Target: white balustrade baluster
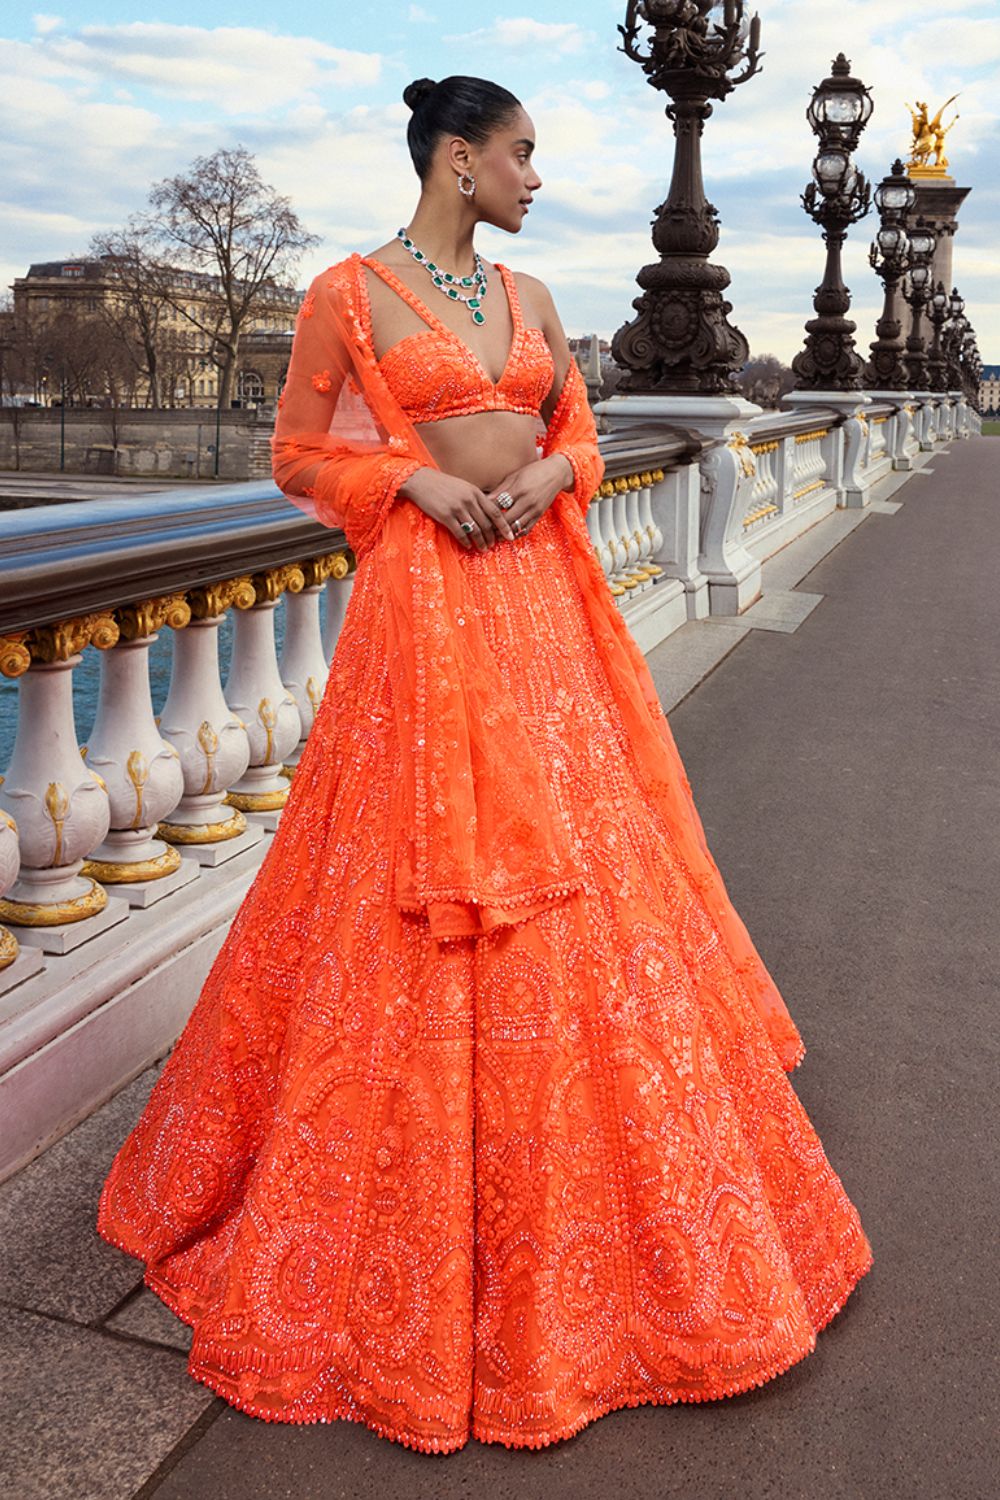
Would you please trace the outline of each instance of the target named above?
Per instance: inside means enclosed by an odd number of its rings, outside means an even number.
[[[587,513],[588,527],[591,533],[596,556],[603,570],[612,594],[619,597],[626,592],[624,586],[614,581],[613,576],[617,567],[618,549],[613,532],[614,517],[613,512],[613,481],[603,482],[599,494],[599,498],[591,502]]]
[[[260,841],[262,830],[248,828],[243,812],[225,805],[226,789],[244,775],[250,760],[250,746],[246,726],[226,702],[220,680],[218,633],[228,607],[248,608],[257,598],[250,578],[241,577],[188,592],[193,617],[187,626],[174,632],[170,689],[160,717],[160,735],[178,751],[184,782],[184,794],[168,820],[161,820],[159,833],[204,863],[215,864]]]
[[[20,863],[19,842],[15,820],[6,811],[0,811],[0,898],[6,895],[16,882]],[[16,937],[7,928],[0,926],[0,972],[10,967],[18,956],[20,950]]]
[[[278,813],[288,799],[290,787],[281,767],[301,738],[301,718],[294,698],[284,686],[278,668],[274,632],[274,612],[279,594],[287,587],[299,592],[304,584],[304,573],[298,565],[290,564],[253,577],[256,602],[235,617],[232,658],[224,692],[229,707],[245,722],[250,744],[250,762],[240,779],[231,785],[226,800],[233,807],[260,816],[266,826],[275,826]]]
[[[128,915],[127,902],[110,902],[106,890],[82,871],[85,859],[107,835],[111,812],[107,790],[100,775],[87,767],[76,738],[72,696],[72,672],[81,660],[80,651],[91,642],[104,650],[116,644],[120,630],[110,614],[94,614],[31,631],[29,636],[30,666],[20,677],[18,725],[11,761],[0,790],[0,805],[17,823],[20,848],[19,875],[0,905],[0,919],[24,929],[20,939],[59,953]]]
[[[286,592],[284,596],[285,620],[284,640],[279,665],[282,682],[295,700],[301,720],[301,734],[298,742],[284,758],[283,771],[289,776],[294,772],[311,729],[326,685],[328,670],[320,629],[320,598],[325,584],[308,563],[305,568],[307,580],[312,574],[312,580],[297,594]]]
[[[148,661],[149,646],[159,638],[155,631],[167,621],[177,629],[188,625],[191,609],[181,594],[126,606],[117,612],[123,639],[101,656],[101,676],[97,712],[87,751],[87,764],[103,776],[112,806],[109,834],[85,862],[84,871],[106,884],[121,885],[132,904],[143,905],[160,896],[197,875],[197,866],[186,866],[178,878],[182,860],[178,849],[156,837],[158,823],[174,810],[185,790],[179,751],[160,734],[152,711]]]
[[[649,546],[649,539],[641,529],[639,515],[639,499],[641,492],[641,482],[638,476],[634,476],[635,484],[630,480],[630,486],[625,495],[625,514],[628,533],[635,549],[635,564],[632,570],[633,575],[638,581],[637,593],[652,586],[652,572],[647,566],[646,560]]]
[[[653,511],[653,483],[662,482],[664,477],[662,470],[642,474],[643,485],[638,494],[638,523],[645,537],[643,565],[652,577],[658,576],[663,572],[663,568],[653,560],[663,546],[664,538]]]
[[[638,580],[634,575],[633,568],[638,556],[638,549],[634,537],[629,536],[625,498],[627,491],[627,481],[615,480],[615,491],[612,502],[613,534],[616,547],[616,567],[611,580],[632,593],[638,588]]]

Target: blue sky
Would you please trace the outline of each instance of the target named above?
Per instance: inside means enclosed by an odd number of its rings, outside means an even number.
[[[653,257],[648,223],[669,182],[673,142],[661,99],[616,47],[625,0],[538,1],[476,12],[451,0],[366,8],[338,3],[144,5],[82,0],[45,12],[19,11],[0,20],[0,272],[6,286],[33,261],[80,254],[95,230],[120,223],[145,202],[149,184],[223,144],[243,143],[256,153],[266,179],[291,196],[303,220],[323,241],[300,267],[300,284],[333,259],[383,243],[412,214],[419,190],[405,146],[404,86],[414,77],[466,72],[493,78],[517,93],[535,122],[542,187],[518,237],[484,226],[478,237],[483,252],[541,277],[551,287],[568,333],[609,335],[630,316],[637,268]],[[762,72],[715,108],[704,141],[706,190],[723,218],[717,259],[731,270],[733,319],[758,353],[770,350],[789,360],[799,347],[823,261],[821,237],[798,204],[814,150],[804,108],[837,51],[846,50],[856,74],[871,86],[876,107],[856,159],[875,182],[909,146],[907,100],[928,99],[933,109],[956,91],[961,119],[947,140],[952,174],[970,188],[954,250],[954,279],[965,296],[986,362],[1000,362],[1000,118],[1000,0],[783,0],[759,0],[765,55]],[[872,338],[881,290],[866,261],[875,213],[852,229],[845,261],[862,350]]]

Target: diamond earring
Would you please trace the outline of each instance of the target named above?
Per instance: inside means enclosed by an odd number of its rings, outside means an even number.
[[[465,196],[469,198],[473,198],[475,191],[475,179],[473,175],[469,173],[463,172],[457,180],[458,190]],[[470,186],[465,188],[462,181],[466,178],[468,179]]]

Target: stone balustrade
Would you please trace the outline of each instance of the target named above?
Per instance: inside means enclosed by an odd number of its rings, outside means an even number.
[[[264,481],[16,511],[0,517],[0,675],[17,684],[17,733],[0,794],[0,1178],[19,1167],[163,1053],[177,1035],[275,828],[322,693],[353,582],[355,563],[342,534],[317,525]],[[925,446],[975,434],[980,419],[959,396],[919,395],[862,402],[841,410],[818,406],[738,419],[715,431],[643,420],[601,435],[605,476],[589,507],[587,525],[609,588],[645,652],[690,619],[738,614],[761,595],[761,563],[836,506],[865,505],[878,478],[910,467]],[[96,714],[82,745],[74,715],[72,677],[88,654],[101,662]],[[163,632],[173,641],[169,690],[157,717],[150,689],[150,649]],[[227,617],[233,622],[231,658],[224,681],[218,639]],[[280,612],[284,636],[279,656],[275,621]]]

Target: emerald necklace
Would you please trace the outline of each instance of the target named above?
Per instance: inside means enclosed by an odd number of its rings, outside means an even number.
[[[481,308],[487,289],[487,276],[478,252],[474,250],[475,270],[473,276],[457,277],[439,267],[417,248],[401,226],[397,231],[397,236],[416,262],[423,266],[431,276],[433,285],[443,292],[450,300],[464,302],[469,309],[474,323],[481,325],[485,323],[485,316]],[[475,288],[472,294],[463,293],[459,288]]]

